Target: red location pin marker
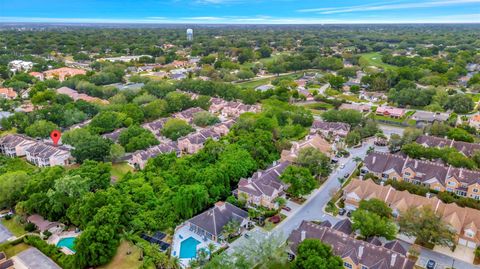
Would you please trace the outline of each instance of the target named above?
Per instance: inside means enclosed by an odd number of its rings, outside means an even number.
[[[57,146],[58,142],[61,137],[61,132],[57,130],[53,130],[50,135],[51,138],[54,143],[55,146]]]

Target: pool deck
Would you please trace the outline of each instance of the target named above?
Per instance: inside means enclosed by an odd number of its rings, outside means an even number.
[[[76,238],[82,233],[78,233],[74,231],[64,231],[66,232],[62,232],[59,234],[53,234],[47,241],[48,243],[56,246],[61,239],[66,238],[72,237]],[[68,255],[72,255],[76,253],[66,247],[61,247],[61,251],[66,254]]]
[[[222,247],[222,245],[218,243],[211,240],[204,241],[202,237],[191,231],[189,229],[188,225],[183,225],[176,229],[173,239],[172,246],[172,255],[179,258],[180,254],[180,250],[181,242],[187,238],[192,237],[200,242],[197,246],[197,251],[202,248],[207,248],[208,250],[208,245],[212,243],[218,249]],[[190,258],[186,259],[180,259],[180,263],[183,268],[187,268],[191,260]]]

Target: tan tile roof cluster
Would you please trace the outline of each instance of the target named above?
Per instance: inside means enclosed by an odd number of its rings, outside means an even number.
[[[83,100],[87,102],[96,103],[106,104],[110,103],[106,100],[101,99],[96,97],[92,97],[86,94],[80,93],[70,88],[66,87],[62,87],[56,90],[58,94],[64,94],[68,96],[74,100],[74,101],[79,100]]]
[[[14,88],[0,88],[0,98],[13,99],[17,97],[17,93],[12,89]]]
[[[54,77],[58,77],[59,80],[62,81],[66,79],[68,77],[72,77],[76,75],[85,75],[86,71],[82,69],[71,68],[67,67],[64,67],[56,69],[48,70],[44,72],[43,73],[46,78]]]
[[[331,144],[327,142],[324,138],[317,134],[308,136],[303,140],[298,142],[293,142],[290,150],[283,150],[281,154],[281,161],[287,161],[294,162],[298,156],[299,151],[304,148],[313,148],[317,149],[328,156],[330,156],[332,151]]]
[[[349,202],[349,198],[353,193],[359,198],[359,201],[375,198],[383,201],[393,209],[399,212],[403,212],[412,207],[416,208],[429,207],[447,223],[454,228],[458,235],[461,237],[480,242],[480,234],[478,229],[480,228],[480,211],[472,208],[458,206],[454,203],[447,204],[443,202],[436,197],[430,197],[430,198],[409,193],[408,191],[399,191],[390,186],[385,186],[379,185],[371,180],[367,180],[363,181],[355,178],[351,183],[344,188],[344,194],[347,205]],[[465,232],[469,229],[476,235],[473,238],[466,236]]]

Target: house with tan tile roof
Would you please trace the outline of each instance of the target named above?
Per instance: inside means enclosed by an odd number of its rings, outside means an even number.
[[[70,77],[72,77],[76,75],[85,75],[86,71],[82,69],[71,68],[67,67],[61,67],[63,68],[54,69],[43,72],[45,79],[58,79],[59,81],[63,81]]]
[[[13,99],[17,98],[18,94],[15,92],[13,88],[0,88],[0,98],[9,99]]]
[[[472,248],[474,248],[480,244],[480,211],[472,208],[458,206],[454,203],[446,204],[436,197],[429,196],[427,197],[412,194],[407,191],[399,191],[390,186],[379,185],[371,180],[364,180],[355,179],[343,189],[343,196],[345,200],[345,208],[349,210],[355,210],[359,205],[360,201],[367,200],[375,198],[381,200],[391,207],[395,216],[399,216],[403,212],[412,207],[418,208],[429,207],[437,214],[456,232],[458,244]]]
[[[401,118],[405,115],[406,111],[404,109],[393,107],[379,106],[381,107],[378,107],[375,113],[376,113],[376,115],[388,116],[394,118]]]
[[[304,140],[296,142],[292,142],[292,146],[291,146],[290,150],[283,150],[281,153],[281,161],[288,161],[292,162],[296,160],[301,149],[308,148],[313,148],[317,149],[323,153],[330,157],[332,156],[332,145],[319,135],[315,134],[316,135],[308,135]]]
[[[92,97],[88,95],[83,93],[79,93],[76,91],[70,88],[66,87],[62,87],[55,91],[59,94],[64,94],[68,96],[74,100],[74,101],[81,100],[92,103],[104,104],[108,104],[110,102],[96,97]]]
[[[469,125],[474,127],[478,129],[480,129],[480,114],[476,114],[471,117],[470,118],[468,122],[469,122]]]

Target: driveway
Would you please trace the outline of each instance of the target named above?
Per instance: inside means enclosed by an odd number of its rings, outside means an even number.
[[[290,200],[287,200],[286,207],[288,207],[292,210],[288,211],[287,211],[283,209],[282,208],[281,213],[287,216],[288,217],[294,214],[301,206],[301,205],[294,202]]]
[[[4,226],[0,223],[0,243],[2,243],[6,241],[10,238],[13,237],[13,234]]]

